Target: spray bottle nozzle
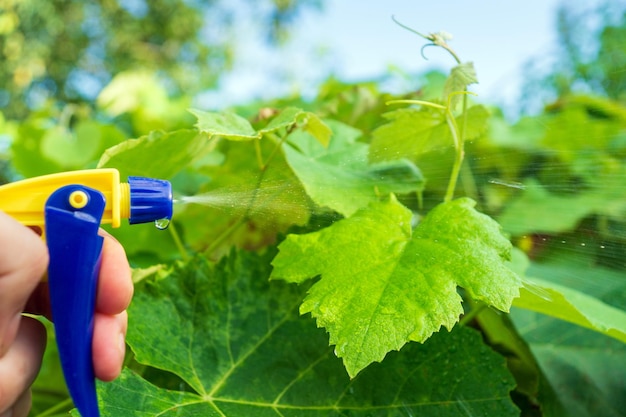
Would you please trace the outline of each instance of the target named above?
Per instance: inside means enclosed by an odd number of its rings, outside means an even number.
[[[172,190],[170,182],[151,178],[137,177],[128,177],[129,199],[129,212],[128,218],[130,224],[153,222],[164,219],[171,220],[173,212],[173,205]]]

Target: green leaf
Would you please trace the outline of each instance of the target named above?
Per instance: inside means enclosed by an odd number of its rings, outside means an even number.
[[[42,153],[41,147],[41,143],[46,132],[39,121],[26,121],[19,126],[17,136],[11,144],[11,161],[16,170],[25,177],[33,177],[63,171],[62,167],[57,163],[51,160]]]
[[[111,115],[115,116],[136,111],[140,109],[164,107],[167,102],[167,94],[164,88],[158,80],[154,73],[147,71],[127,71],[116,75],[110,83],[98,94],[97,105]]]
[[[552,281],[530,275],[526,280],[526,284],[520,291],[520,297],[514,300],[513,306],[543,314],[581,326],[609,336],[626,343],[626,311],[605,303],[591,293],[574,288],[554,282],[554,278],[560,276],[566,279],[568,274],[572,274],[579,271],[580,266],[557,267],[555,271],[553,266],[545,265],[539,268],[540,274],[551,271]],[[515,256],[517,265],[515,268],[520,274],[524,274],[529,265],[528,258],[520,251],[516,251]],[[602,269],[595,269],[595,274],[600,279],[606,279],[602,274]]]
[[[353,376],[373,362],[382,360],[389,351],[399,349],[409,341],[424,341],[443,326],[451,329],[463,312],[457,286],[463,287],[473,299],[480,300],[503,311],[508,311],[513,299],[519,295],[520,280],[503,262],[510,256],[511,244],[502,235],[496,222],[473,209],[475,203],[469,199],[460,199],[437,206],[420,223],[415,230],[411,230],[411,212],[392,198],[386,202],[374,203],[350,217],[318,232],[305,235],[289,235],[279,247],[280,252],[274,260],[272,278],[300,283],[319,274],[322,278],[312,286],[300,309],[301,314],[311,313],[320,327],[326,327],[337,356],[342,357],[349,374]]]
[[[329,143],[332,133],[331,128],[324,123],[320,118],[313,113],[309,112],[305,113],[306,117],[306,123],[303,129],[306,131],[319,141],[319,143],[326,147]]]
[[[99,168],[111,167],[119,170],[123,177],[131,175],[168,179],[213,148],[215,144],[205,135],[193,130],[179,130],[170,132],[154,131],[137,139],[128,140],[108,149],[102,156],[98,164]]]
[[[452,147],[453,143],[449,128],[446,122],[445,115],[441,110],[424,106],[419,109],[411,108],[404,108],[384,114],[384,116],[389,122],[373,131],[370,153],[370,160],[379,161],[406,158],[413,159],[425,153],[442,148]],[[471,106],[467,111],[467,122],[463,140],[472,140],[477,138],[486,130],[489,113],[483,105]],[[456,117],[458,126],[463,126],[462,120],[463,115]]]
[[[511,315],[520,333],[529,344],[542,369],[570,415],[585,417],[603,416],[620,417],[626,405],[623,381],[626,367],[626,344],[599,332],[555,318],[553,314],[548,315],[514,307]],[[603,323],[604,327],[614,321],[609,312],[618,309],[623,311],[614,317],[617,321],[626,309],[626,287],[623,271],[604,268],[588,263],[579,252],[570,250],[560,255],[561,259],[553,255],[547,263],[531,263],[527,273],[532,279],[540,279],[542,283],[548,282],[549,287],[565,288],[587,296],[582,299],[578,296],[572,298],[567,294],[554,297],[554,307],[557,314],[561,308],[580,310],[576,315],[584,315],[583,321]],[[597,300],[588,304],[588,297],[592,297]],[[614,323],[623,329],[623,322]],[[610,310],[604,309],[607,305],[611,306]],[[601,303],[605,304],[598,309]]]
[[[541,343],[531,343],[532,350],[544,371],[548,380],[561,400],[565,412],[554,416],[559,417],[564,415],[582,417],[622,417],[626,404],[625,397],[626,391],[623,384],[626,365],[626,349],[599,345],[603,340],[597,340],[597,346],[584,346],[592,339],[591,335],[577,332],[570,328],[559,327],[551,330],[558,332],[553,334],[565,333],[569,335],[576,335],[580,342],[572,345],[552,342],[548,339]]]
[[[230,140],[247,140],[260,139],[260,137],[249,122],[244,118],[234,113],[220,112],[207,112],[194,109],[188,110],[197,118],[196,129],[211,136],[220,136]]]
[[[606,304],[595,298],[584,293],[537,278],[533,278],[531,287],[521,289],[519,298],[515,299],[513,305],[522,308],[544,314],[588,328],[615,338],[626,343],[626,312]]]
[[[324,146],[328,145],[332,133],[330,128],[324,124],[318,116],[310,112],[306,112],[301,109],[293,107],[287,107],[271,120],[265,128],[259,130],[260,135],[272,133],[281,129],[288,129],[296,126],[300,126],[307,132],[313,136],[318,142]]]
[[[288,107],[283,110],[275,117],[263,128],[257,131],[252,126],[246,119],[234,113],[216,112],[206,112],[190,108],[190,112],[196,116],[198,120],[196,126],[199,130],[212,136],[214,135],[219,136],[232,140],[246,140],[261,139],[264,135],[272,133],[282,129],[286,129],[300,125],[324,145],[327,145],[331,133],[329,128],[314,114],[295,107]]]
[[[277,115],[272,118],[265,128],[259,130],[260,133],[271,133],[281,129],[286,129],[292,127],[297,121],[300,115],[304,114],[303,110],[295,107],[288,107],[278,112]]]
[[[132,70],[119,73],[113,79],[99,94],[97,100],[97,105],[105,113],[114,117],[124,115],[131,123],[135,135],[143,134],[155,130],[172,130],[186,127],[193,120],[186,110],[192,99],[188,96],[181,96],[174,100],[169,97],[163,83],[154,72],[143,70]]]
[[[371,202],[378,200],[379,196],[391,193],[406,193],[423,190],[425,181],[419,169],[411,162],[406,160],[369,164],[367,156],[369,145],[353,141],[360,133],[335,121],[328,124],[336,131],[327,149],[307,133],[291,134],[289,143],[283,147],[287,161],[302,183],[307,193],[318,205],[328,207],[345,216],[349,216],[359,209],[365,207]]]
[[[198,257],[187,264],[179,263],[168,276],[152,279],[146,278],[139,284],[129,311],[128,342],[143,368],[164,370],[175,388],[167,389],[126,369],[115,382],[98,384],[102,417],[159,415],[240,417],[257,416],[325,417],[330,416],[380,417],[402,413],[427,416],[452,417],[464,413],[510,417],[520,414],[508,395],[514,384],[502,358],[483,344],[480,334],[468,328],[460,328],[436,335],[423,345],[413,344],[398,352],[391,353],[386,361],[365,371],[351,381],[327,344],[325,333],[309,320],[298,316],[297,307],[303,293],[294,286],[268,281],[272,252],[261,255],[240,252],[232,254],[215,266]],[[463,373],[457,370],[463,363]]]
[[[462,94],[453,94],[456,93],[463,92],[469,85],[478,83],[477,77],[473,62],[465,62],[453,67],[450,74],[446,80],[444,87],[444,100],[450,100],[450,108],[454,110],[462,98]]]
[[[574,195],[560,195],[548,192],[541,184],[534,180],[530,179],[523,184],[523,190],[520,195],[508,203],[497,218],[505,231],[515,236],[519,236],[532,233],[560,233],[574,230],[583,218],[595,213],[617,215],[626,208],[626,201],[621,192],[621,178],[623,178],[623,172],[608,174],[594,179],[598,184],[595,188],[591,188]],[[601,182],[605,186],[599,186]]]
[[[589,151],[606,151],[609,142],[622,131],[624,123],[610,118],[600,118],[590,115],[589,109],[581,105],[566,108],[546,120],[546,134],[541,144],[546,148],[555,151],[561,160],[568,162],[589,158]]]
[[[99,126],[94,122],[83,122],[75,128],[75,133],[64,127],[60,126],[56,126],[50,129],[44,134],[41,145],[43,154],[60,165],[81,166],[92,160],[99,148],[100,136]]]
[[[69,129],[57,123],[54,119],[56,115],[44,112],[33,114],[30,118],[20,124],[15,140],[11,143],[12,162],[18,171],[26,177],[30,177],[71,170],[90,168],[94,166],[99,156],[106,149],[119,143],[125,139],[123,133],[115,126],[101,123],[94,120],[79,118],[73,127]]]

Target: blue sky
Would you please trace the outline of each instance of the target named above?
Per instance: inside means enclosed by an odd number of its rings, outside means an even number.
[[[454,36],[450,44],[464,61],[474,61],[480,83],[472,88],[481,100],[496,104],[506,104],[517,98],[528,60],[537,58],[547,63],[556,48],[556,12],[561,0],[527,0],[514,2],[498,0],[428,0],[362,0],[358,1],[326,0],[323,12],[309,12],[300,18],[290,41],[279,51],[270,51],[257,39],[258,35],[254,30],[254,18],[250,17],[249,30],[244,29],[237,34],[239,59],[235,71],[224,78],[219,91],[204,96],[207,106],[220,107],[254,98],[269,98],[295,91],[313,94],[318,83],[331,73],[346,81],[368,80],[384,74],[392,66],[408,73],[420,73],[433,68],[449,69],[454,63],[448,55],[435,48],[425,48],[426,61],[419,55],[424,40],[396,25],[391,19],[392,15],[405,24],[423,33],[446,31]],[[592,8],[599,0],[571,0],[566,3],[571,7]]]

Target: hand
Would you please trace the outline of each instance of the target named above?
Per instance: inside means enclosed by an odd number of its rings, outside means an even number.
[[[47,266],[48,260],[47,248],[39,235],[17,222],[4,213],[0,212],[0,416],[26,417],[31,406],[30,387],[39,370],[46,342],[45,327],[35,319],[22,316],[22,312],[44,315],[50,319],[50,303],[46,283],[40,283]],[[104,241],[94,324],[93,352],[95,376],[102,380],[110,381],[120,373],[125,351],[124,341],[127,325],[126,309],[132,297],[133,289],[128,262],[121,244],[103,231]]]

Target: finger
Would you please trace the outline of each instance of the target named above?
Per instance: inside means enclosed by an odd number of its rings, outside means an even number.
[[[93,346],[94,370],[96,376],[103,381],[110,381],[116,378],[121,371],[125,353],[125,338],[127,327],[127,313],[125,312],[115,315],[96,314],[94,326]]]
[[[31,408],[32,402],[32,394],[30,389],[27,389],[20,397],[16,402],[13,407],[11,417],[28,417]]]
[[[40,281],[48,264],[48,255],[46,246],[37,234],[19,223],[4,213],[0,211],[0,358],[11,344],[18,330],[20,319],[20,315],[28,298],[33,290]]]
[[[24,392],[28,390],[39,371],[46,344],[46,331],[44,326],[35,319],[23,317],[20,323],[19,330],[12,345],[0,361],[0,415],[13,407]]]
[[[101,235],[104,237],[100,275],[98,286],[98,295],[96,303],[96,310],[100,313],[111,315],[119,314],[127,308],[133,295],[133,286],[131,276],[130,267],[123,248],[120,243],[107,233],[102,231]]]

